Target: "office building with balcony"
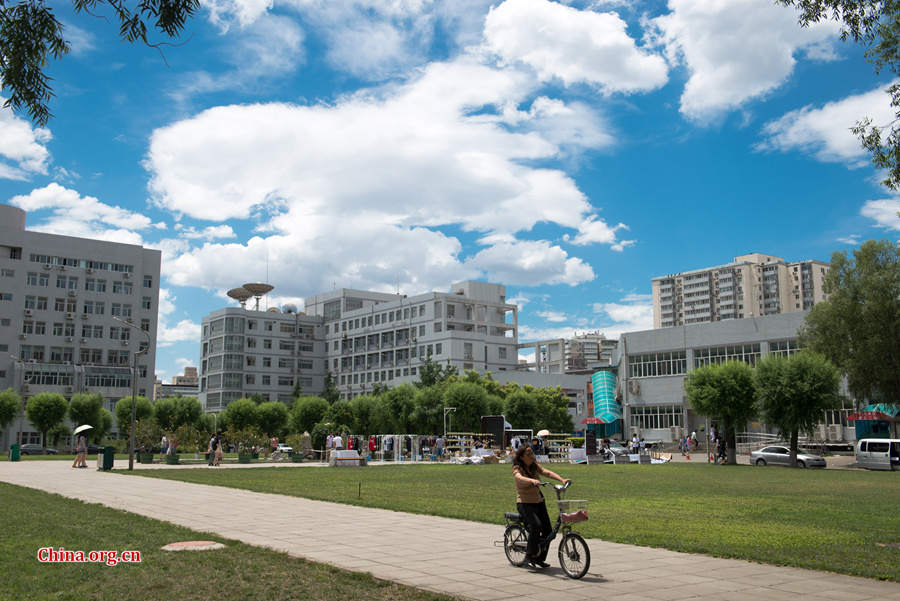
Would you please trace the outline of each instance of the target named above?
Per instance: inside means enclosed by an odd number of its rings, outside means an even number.
[[[153,394],[159,294],[161,252],[140,246],[37,232],[26,230],[26,212],[14,207],[0,204],[0,389],[12,388],[27,398],[39,392],[56,392],[68,398],[79,392],[100,393],[104,399],[104,408],[111,410],[120,398],[132,395],[132,366],[135,352],[141,351],[137,363],[137,393],[145,396]],[[17,438],[21,426],[24,442],[40,443],[39,435],[27,420],[19,417],[10,426],[0,444],[4,446]]]
[[[733,263],[653,278],[652,289],[654,328],[661,328],[809,310],[816,303],[825,300],[824,281],[830,264],[815,260],[787,262],[783,258],[757,253],[735,257]]]
[[[391,387],[418,379],[418,370],[427,358],[458,369],[497,372],[517,369],[517,306],[506,303],[504,285],[467,281],[451,285],[450,292],[433,292],[412,296],[346,289],[340,289],[305,299],[305,312],[291,315],[277,310],[265,312],[233,307],[216,311],[203,319],[200,397],[207,411],[220,411],[232,400],[258,393],[271,400],[289,400],[298,380],[304,393],[321,394],[326,374],[330,371],[344,399],[371,392],[379,385]]]

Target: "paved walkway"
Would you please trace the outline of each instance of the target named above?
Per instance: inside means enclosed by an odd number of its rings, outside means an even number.
[[[503,537],[500,526],[351,506],[227,488],[74,469],[65,461],[29,461],[16,463],[0,462],[0,480],[104,505],[313,560],[442,593],[487,601],[501,600],[530,601],[597,599],[623,601],[701,599],[720,601],[801,601],[807,599],[900,601],[900,584],[859,578],[605,542],[596,538],[588,541],[592,554],[591,572],[578,582],[564,576],[551,550],[552,567],[540,572],[509,566],[502,549],[492,544]]]

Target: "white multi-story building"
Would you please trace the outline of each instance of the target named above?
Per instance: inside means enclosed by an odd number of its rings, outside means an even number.
[[[348,398],[374,390],[377,385],[393,386],[418,379],[417,371],[428,356],[435,362],[467,370],[498,372],[517,369],[517,306],[506,303],[504,285],[467,281],[451,285],[450,293],[432,292],[411,297],[377,292],[341,289],[305,299],[305,313],[264,312],[232,307],[214,312],[203,319],[201,378],[201,398],[207,411],[219,411],[232,400],[258,393],[271,400],[289,400],[298,381],[304,393],[321,394],[326,374],[331,373],[342,396]]]
[[[0,204],[0,389],[12,388],[27,398],[39,392],[57,392],[68,398],[79,392],[100,393],[104,398],[104,407],[111,410],[119,399],[132,394],[132,367],[135,351],[142,350],[137,363],[138,394],[147,396],[153,393],[158,310],[161,252],[141,246],[28,231],[25,226],[26,212],[14,207]],[[20,415],[9,428],[2,443],[11,443],[21,427],[24,442],[39,442],[39,434]]]
[[[518,351],[533,351],[533,357],[531,361],[524,360],[518,364],[519,369],[546,374],[559,374],[589,371],[596,367],[609,366],[617,345],[617,339],[607,339],[601,332],[588,332],[581,334],[576,334],[569,338],[550,339],[518,344]]]
[[[824,283],[829,264],[821,261],[809,260],[790,263],[779,257],[756,253],[736,257],[730,264],[652,278],[652,287],[654,328],[658,328],[809,310],[815,303],[825,300]]]

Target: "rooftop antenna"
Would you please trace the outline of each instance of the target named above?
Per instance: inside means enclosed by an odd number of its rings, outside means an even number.
[[[275,287],[265,283],[248,283],[243,285],[243,288],[250,292],[256,299],[256,311],[259,311],[260,300],[262,296],[264,296]]]
[[[253,293],[243,287],[240,287],[229,290],[226,295],[233,299],[238,300],[242,308],[246,308],[246,301],[253,296]]]

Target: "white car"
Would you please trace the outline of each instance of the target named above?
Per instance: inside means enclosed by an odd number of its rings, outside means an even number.
[[[291,454],[294,452],[293,451],[292,447],[282,443],[279,443],[276,450],[279,451],[284,454]]]

